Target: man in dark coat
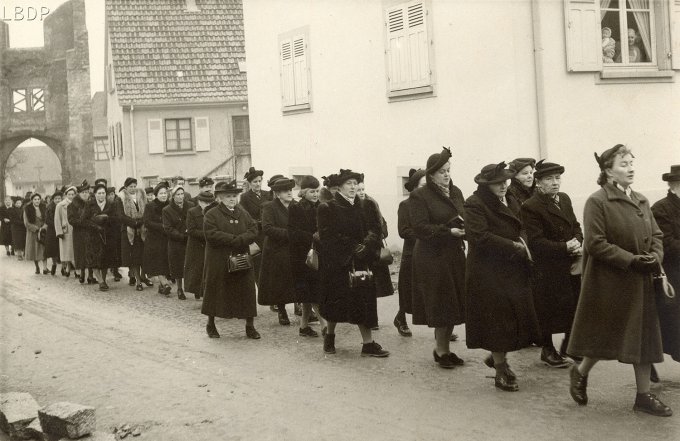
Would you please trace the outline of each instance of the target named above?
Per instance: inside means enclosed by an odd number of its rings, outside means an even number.
[[[194,205],[190,202],[184,200],[184,189],[181,187],[174,187],[171,192],[171,198],[169,203],[162,211],[162,220],[164,229],[168,238],[167,253],[169,271],[170,277],[176,280],[178,297],[181,301],[186,299],[183,282],[186,245],[188,239],[186,223],[188,210]]]
[[[84,222],[84,218],[87,201],[90,199],[90,187],[86,180],[81,185],[76,188],[78,193],[71,203],[67,208],[67,213],[68,221],[73,227],[74,264],[75,268],[80,271],[79,277],[80,283],[85,283],[85,271],[86,265],[85,258],[87,235],[87,227]],[[88,277],[88,283],[93,283],[91,273]]]
[[[188,237],[185,256],[184,271],[184,276],[185,290],[194,294],[196,299],[200,299],[202,294],[203,284],[203,277],[205,250],[204,219],[204,213],[210,209],[217,205],[213,192],[203,191],[195,198],[198,204],[187,211],[187,233]]]
[[[676,291],[676,295],[680,295],[680,165],[672,165],[670,173],[662,174],[662,179],[668,183],[669,189],[667,196],[654,204],[652,210],[657,223],[663,234],[663,245],[664,251],[663,268],[670,283]],[[676,361],[680,362],[680,301],[676,300],[674,304],[667,304],[657,297],[657,305],[661,330],[664,353],[668,354]]]
[[[558,368],[567,367],[570,363],[564,358],[580,289],[580,259],[583,234],[572,207],[571,201],[567,194],[559,192],[564,168],[558,164],[542,161],[537,162],[534,174],[537,191],[522,205],[521,213],[528,240],[528,245],[534,260],[533,274],[534,302],[543,337],[541,360],[549,366]],[[552,340],[552,334],[565,333],[561,353],[557,353]],[[572,264],[579,267],[572,271]]]
[[[260,249],[263,249],[264,239],[264,234],[262,230],[261,215],[262,206],[266,203],[272,201],[272,195],[268,192],[262,191],[263,171],[251,167],[244,177],[249,184],[249,189],[240,196],[239,204],[251,217],[256,223],[258,230],[258,236],[255,242]],[[260,254],[253,256],[255,277],[257,282],[260,276],[261,260],[262,256]]]

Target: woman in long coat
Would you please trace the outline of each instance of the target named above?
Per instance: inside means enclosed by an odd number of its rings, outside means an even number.
[[[124,183],[123,190],[120,194],[120,201],[118,207],[118,217],[121,223],[121,260],[122,266],[128,267],[132,274],[130,278],[130,285],[136,284],[136,291],[143,291],[142,282],[152,287],[152,282],[146,280],[144,273],[141,267],[144,260],[144,242],[146,238],[146,228],[144,225],[144,215],[147,204],[147,198],[144,190],[137,187],[137,180],[128,176]]]
[[[535,190],[534,169],[535,171],[536,160],[532,158],[517,158],[508,164],[509,169],[516,173],[511,179],[511,183],[507,191],[507,198],[514,200],[519,208],[534,194]]]
[[[99,282],[99,291],[108,291],[109,288],[106,281],[106,277],[108,270],[111,266],[112,258],[114,254],[113,248],[118,246],[117,236],[109,226],[116,216],[116,207],[106,199],[107,189],[106,185],[102,183],[98,183],[94,187],[93,195],[87,203],[84,218],[84,223],[87,228],[86,252],[85,257],[87,267],[93,269],[96,277]]]
[[[46,224],[45,251],[45,259],[49,258],[52,260],[51,275],[55,275],[57,264],[61,262],[60,259],[59,240],[55,228],[55,222],[54,222],[56,210],[56,205],[63,199],[63,192],[58,190],[54,193],[50,202],[46,208],[45,220]]]
[[[464,199],[461,191],[451,183],[450,166],[451,152],[445,147],[441,153],[431,155],[428,159],[425,173],[427,185],[411,192],[409,199],[409,216],[416,242],[413,249],[412,266],[413,300],[413,323],[428,326],[435,329],[436,346],[433,352],[434,361],[441,367],[450,369],[465,362],[450,350],[450,340],[454,326],[465,322],[465,265],[464,242],[465,232],[463,219],[464,213]]]
[[[0,207],[0,244],[5,246],[7,256],[15,255],[12,249],[11,222],[9,217],[10,210],[12,207],[13,202],[11,196],[5,196],[4,205]]]
[[[65,190],[63,200],[56,206],[55,213],[54,226],[57,237],[59,240],[59,247],[60,259],[62,263],[62,275],[66,277],[70,277],[70,271],[75,268],[74,262],[73,228],[68,221],[68,216],[67,207],[71,204],[77,193],[76,186],[70,186]]]
[[[314,176],[304,176],[300,182],[300,202],[290,205],[288,226],[289,242],[290,266],[293,279],[295,302],[302,304],[302,312],[299,332],[299,336],[318,337],[318,333],[309,326],[309,320],[313,309],[319,314],[318,305],[320,301],[321,291],[319,272],[307,266],[306,262],[309,251],[313,246],[318,256],[320,252],[320,244],[316,219],[319,202],[319,182]],[[326,329],[325,319],[321,318],[321,325]]]
[[[167,233],[164,228],[162,216],[163,210],[168,204],[168,192],[169,184],[166,182],[161,182],[154,189],[155,199],[146,206],[144,214],[144,225],[147,231],[144,245],[143,256],[143,267],[146,275],[152,277],[157,277],[159,282],[158,294],[170,295],[171,287],[166,277],[170,273],[168,258],[168,240]]]
[[[176,281],[178,298],[182,301],[186,299],[183,282],[184,272],[185,255],[188,237],[187,232],[187,212],[194,205],[190,202],[184,200],[185,195],[183,187],[176,187],[172,189],[170,202],[162,211],[162,221],[165,232],[167,236],[167,251],[169,275]]]
[[[185,290],[194,294],[196,299],[200,299],[203,291],[203,278],[205,251],[204,216],[205,212],[217,205],[213,193],[209,191],[201,191],[194,200],[199,204],[187,210],[187,232],[188,238],[186,247],[184,269],[184,278]]]
[[[657,416],[670,416],[673,411],[650,392],[651,363],[663,362],[662,342],[651,274],[658,271],[663,257],[663,234],[656,224],[648,200],[630,188],[634,180],[633,155],[626,146],[620,144],[607,150],[597,159],[601,172],[597,183],[603,187],[589,197],[584,208],[584,225],[583,278],[581,291],[567,353],[585,357],[580,365],[570,370],[570,394],[578,404],[587,405],[587,376],[598,360],[617,360],[623,363],[633,364],[637,387],[637,393],[633,409]]]
[[[86,250],[85,248],[88,234],[85,222],[85,213],[87,202],[90,197],[90,186],[85,180],[77,189],[77,194],[71,203],[67,208],[68,222],[73,228],[74,262],[75,269],[80,271],[78,276],[81,284],[85,282],[85,270],[86,266],[85,255]],[[92,277],[88,277],[88,283],[92,283]]]
[[[399,309],[393,323],[401,336],[410,337],[412,333],[408,326],[406,319],[406,314],[413,314],[412,259],[413,249],[416,242],[416,237],[412,227],[409,214],[410,197],[400,202],[398,209],[398,232],[400,237],[404,239],[399,270],[398,281]],[[426,185],[425,171],[421,169],[411,169],[409,172],[409,178],[404,187],[409,193],[416,189]]]
[[[13,249],[18,257],[18,260],[24,260],[24,253],[26,238],[26,229],[23,218],[23,198],[19,197],[14,197],[14,205],[8,212],[11,225],[12,243]]]
[[[362,356],[386,357],[390,354],[372,339],[371,325],[377,322],[377,308],[375,283],[370,279],[353,287],[349,284],[348,275],[355,271],[370,271],[379,257],[381,229],[377,219],[377,208],[369,201],[362,203],[356,193],[361,174],[342,168],[332,184],[340,188],[330,202],[320,204],[317,210],[317,219],[321,244],[320,274],[323,292],[320,307],[321,314],[327,321],[327,333],[324,337],[324,353],[335,354],[335,328],[337,323],[349,323],[358,325],[363,341]]]
[[[530,285],[530,257],[522,238],[522,224],[519,215],[519,207],[514,199],[506,198],[507,182],[516,172],[505,169],[505,163],[486,165],[475,178],[478,188],[465,202],[465,229],[469,247],[466,277],[466,326],[467,346],[471,349],[481,348],[492,352],[493,363],[487,363],[496,368],[495,384],[497,388],[507,391],[518,391],[515,373],[508,367],[507,352],[516,351],[539,341],[539,332]]]
[[[46,207],[42,200],[41,195],[33,192],[30,202],[24,209],[23,218],[26,229],[25,259],[34,261],[35,267],[35,274],[40,274],[40,269],[39,262],[43,261],[43,274],[48,274],[47,264],[45,254],[44,240],[46,232],[46,224],[45,219]]]
[[[228,271],[229,256],[249,253],[249,245],[257,239],[257,224],[239,204],[237,195],[241,192],[235,180],[229,183],[220,181],[215,188],[215,194],[220,203],[205,213],[204,228],[206,241],[204,297],[201,312],[208,317],[207,332],[210,338],[220,338],[214,321],[215,317],[245,319],[246,323],[245,331],[248,338],[259,339],[260,335],[254,327],[254,318],[257,314],[254,271],[252,268],[233,272]]]
[[[272,201],[272,196],[270,192],[266,192],[261,190],[263,179],[263,171],[251,167],[244,177],[248,183],[249,189],[241,195],[239,203],[257,224],[258,230],[258,236],[255,242],[262,251],[265,237],[262,227],[262,206],[267,203]],[[262,255],[258,254],[253,256],[255,277],[256,277],[256,283],[259,283]]]
[[[118,282],[123,278],[118,269],[122,266],[121,253],[121,248],[119,239],[121,227],[121,223],[118,216],[119,212],[120,198],[117,196],[115,187],[108,187],[106,195],[108,203],[113,207],[115,212],[113,217],[110,217],[106,228],[110,230],[107,234],[114,238],[116,245],[111,248],[111,255],[109,259],[110,268],[114,277],[114,281]]]

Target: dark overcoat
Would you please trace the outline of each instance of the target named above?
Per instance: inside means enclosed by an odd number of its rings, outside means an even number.
[[[0,245],[12,245],[11,221],[9,219],[11,207],[5,207],[3,204],[0,208]],[[7,219],[7,221],[4,220]]]
[[[262,270],[259,275],[258,294],[258,304],[263,305],[277,305],[289,303],[293,303],[295,300],[290,262],[288,226],[289,217],[288,208],[283,205],[277,197],[271,202],[264,205],[262,209],[262,227],[265,237],[262,253]],[[291,201],[291,205],[296,203]]]
[[[168,202],[162,202],[155,198],[153,201],[147,204],[144,213],[144,225],[147,229],[146,240],[144,241],[143,258],[143,268],[145,273],[149,276],[169,275],[168,252],[168,237],[163,225],[162,214],[164,209],[168,204]]]
[[[110,218],[107,227],[111,231],[106,233],[110,235],[117,244],[111,248],[111,255],[109,259],[110,268],[117,269],[122,266],[121,247],[120,239],[121,235],[121,224],[119,207],[120,209],[120,199],[116,194],[113,201],[109,203],[112,205],[114,212],[114,216]]]
[[[288,222],[290,264],[295,292],[295,301],[299,303],[319,303],[321,293],[319,272],[309,268],[306,264],[307,255],[313,243],[316,251],[320,255],[320,242],[314,240],[313,234],[317,232],[317,224],[316,219],[319,202],[313,203],[303,198],[299,203],[289,205],[289,224]]]
[[[85,248],[85,264],[87,268],[100,269],[107,269],[112,267],[114,249],[119,245],[117,232],[113,231],[110,227],[109,223],[117,216],[117,211],[115,205],[107,200],[102,210],[97,203],[95,198],[91,197],[87,202],[83,220],[87,233]]]
[[[362,204],[359,198],[355,197],[353,205],[338,192],[329,202],[320,204],[317,211],[317,216],[321,245],[320,273],[322,286],[322,295],[320,310],[323,317],[332,322],[346,322],[370,327],[377,324],[377,308],[375,283],[369,286],[349,289],[348,275],[353,265],[356,270],[365,270],[373,267],[379,256],[381,227],[377,220],[377,213],[374,203]],[[366,252],[359,256],[355,256],[355,250],[360,243],[366,247]]]
[[[26,235],[26,229],[23,218],[23,207],[18,208],[16,207],[11,207],[8,211],[11,227],[12,244],[14,250],[22,251],[25,249]]]
[[[392,283],[389,265],[377,261],[374,265],[373,269],[376,287],[376,297],[386,297],[394,294],[394,287]],[[360,202],[363,204],[372,203],[375,207],[375,209],[377,220],[381,227],[381,248],[387,247],[382,239],[388,238],[388,229],[386,221],[382,215],[378,204],[376,200],[370,196],[366,195],[365,199]],[[376,322],[374,326],[378,326]]]
[[[257,310],[254,273],[253,269],[230,273],[228,271],[228,258],[233,254],[243,254],[248,253],[250,244],[257,239],[257,225],[246,211],[238,204],[232,212],[221,203],[206,212],[204,218],[204,229],[206,241],[205,266],[205,280],[201,313],[213,317],[246,319],[257,316]]]
[[[261,191],[259,195],[253,191],[249,190],[241,194],[239,203],[257,224],[258,231],[258,235],[255,242],[262,251],[264,240],[264,233],[262,229],[262,206],[267,203],[272,201],[272,194],[269,192]],[[262,254],[260,253],[253,257],[256,282],[258,282],[262,260]]]
[[[465,202],[465,229],[469,247],[466,276],[466,333],[468,349],[480,348],[495,352],[508,352],[520,349],[541,340],[531,291],[529,262],[526,254],[515,247],[514,243],[519,242],[522,232],[522,224],[518,215],[519,207],[514,199],[507,198],[508,206],[502,203],[486,186],[481,185]]]
[[[583,233],[574,213],[570,198],[564,193],[558,193],[559,208],[551,196],[537,192],[522,205],[521,212],[522,219],[528,238],[528,245],[534,261],[533,272],[533,290],[535,307],[541,330],[545,336],[557,333],[569,332],[572,325],[580,287],[580,276],[570,274],[571,265],[578,258],[568,253],[566,242],[574,238],[583,243]]]
[[[53,262],[59,262],[60,258],[59,241],[56,233],[54,219],[55,219],[56,205],[52,200],[46,207],[45,218],[46,226],[45,251],[45,258],[49,258],[53,259]]]
[[[85,220],[87,202],[82,199],[80,195],[76,195],[71,203],[67,207],[67,215],[69,224],[73,227],[73,237],[74,265],[76,269],[86,268],[85,256],[86,252],[86,246],[88,235],[88,229]]]
[[[169,269],[169,275],[174,278],[184,278],[184,273],[185,255],[188,237],[187,232],[187,212],[194,205],[186,200],[180,208],[173,200],[162,210],[162,221],[167,237],[167,254]]]
[[[413,251],[412,275],[413,291],[413,323],[433,327],[454,326],[465,322],[465,302],[464,298],[465,276],[465,260],[463,239],[452,236],[450,229],[456,226],[456,218],[459,223],[464,213],[464,199],[461,191],[450,183],[450,196],[446,196],[436,185],[428,180],[427,185],[413,191],[409,198],[409,217],[416,240]]]
[[[184,280],[185,290],[191,293],[202,295],[203,289],[203,280],[205,249],[204,220],[204,213],[218,204],[214,202],[203,209],[200,205],[190,208],[187,212],[187,233],[188,237],[185,256],[184,271]]]
[[[612,184],[605,184],[587,200],[584,210],[584,237],[582,286],[567,353],[574,355],[616,360],[625,363],[655,363],[663,361],[662,344],[654,292],[650,275],[632,271],[630,265],[635,255],[650,253],[661,262],[663,257],[663,234],[654,220],[649,202],[642,194],[633,191],[630,198]]]
[[[655,203],[651,208],[656,221],[663,234],[663,246],[664,254],[663,267],[669,281],[676,291],[676,295],[680,297],[680,197],[669,191],[667,197]],[[674,305],[667,305],[659,298],[657,302],[664,352],[670,355],[675,360],[680,362],[680,302],[677,298]]]
[[[513,210],[517,210],[530,198],[535,194],[535,187],[528,188],[515,179],[513,178],[508,188],[506,196],[507,200],[514,200],[515,203],[511,204],[514,206]]]
[[[400,237],[404,239],[401,257],[398,280],[399,310],[402,312],[411,314],[413,309],[412,306],[413,299],[412,288],[412,255],[416,240],[415,234],[411,226],[409,215],[409,206],[410,198],[399,203],[398,212],[398,232]]]

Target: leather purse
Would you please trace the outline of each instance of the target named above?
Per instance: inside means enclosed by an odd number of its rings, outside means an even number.
[[[357,271],[355,268],[354,262],[352,259],[352,265],[351,269],[348,274],[349,278],[349,288],[352,289],[363,287],[368,287],[372,285],[373,281],[373,274],[371,270],[367,268],[365,271]]]
[[[666,274],[662,271],[659,272],[652,275],[653,284],[655,291],[656,295],[663,303],[667,305],[671,305],[675,304],[676,298],[675,291],[673,287],[668,281]]]
[[[380,264],[386,265],[390,265],[393,263],[394,259],[392,254],[389,248],[388,248],[385,240],[383,240],[383,242],[384,246],[380,249],[380,255],[379,260]]]
[[[319,260],[318,253],[314,248],[314,247],[313,243],[310,249],[307,254],[305,262],[306,266],[315,271],[318,271],[319,267]]]
[[[252,255],[245,253],[247,254],[241,254],[231,255],[228,260],[228,272],[231,273],[246,271],[253,268],[253,264]]]

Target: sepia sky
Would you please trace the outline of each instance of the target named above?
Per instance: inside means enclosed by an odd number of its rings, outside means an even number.
[[[41,11],[43,7],[53,11],[68,0],[0,0],[0,19],[4,20],[9,26],[10,40],[10,47],[32,47],[43,46],[43,23],[40,19]],[[85,0],[86,8],[86,19],[89,41],[89,51],[91,82],[91,94],[104,89],[104,18],[105,4],[104,0]],[[19,8],[24,13],[17,16],[15,8]],[[30,21],[33,16],[37,17]]]

